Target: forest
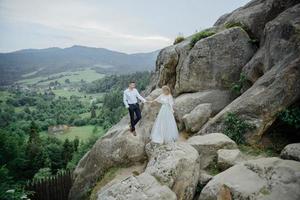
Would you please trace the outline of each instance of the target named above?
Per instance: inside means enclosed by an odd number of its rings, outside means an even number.
[[[29,192],[24,190],[24,185],[31,180],[42,179],[60,173],[65,170],[73,170],[78,162],[82,157],[105,132],[109,128],[121,119],[127,113],[122,101],[122,92],[131,80],[136,80],[138,90],[144,90],[149,82],[150,76],[150,72],[137,72],[129,75],[108,75],[103,78],[89,83],[82,81],[79,90],[80,93],[89,94],[102,93],[99,97],[88,102],[77,95],[73,95],[69,97],[58,96],[52,91],[51,87],[42,91],[35,88],[25,90],[15,86],[1,88],[0,111],[0,189],[0,199],[11,199],[12,197],[6,191],[13,189],[16,199]],[[48,127],[56,125],[66,125],[71,127],[94,126],[92,133],[85,141],[78,137],[71,139],[67,138],[63,140],[48,133]]]

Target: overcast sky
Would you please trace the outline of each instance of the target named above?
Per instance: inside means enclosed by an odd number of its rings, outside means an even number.
[[[95,47],[101,47],[129,53],[140,52],[146,52],[156,50],[171,44],[178,33],[182,33],[185,37],[197,31],[212,26],[215,21],[223,14],[231,11],[247,3],[250,0],[136,0],[0,0],[0,52],[8,52],[26,48],[68,47],[74,45],[81,45]]]

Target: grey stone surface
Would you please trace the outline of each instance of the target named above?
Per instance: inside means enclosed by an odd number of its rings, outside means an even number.
[[[197,134],[202,134],[214,132],[221,132],[225,130],[224,119],[228,112],[234,113],[246,122],[253,125],[255,127],[246,133],[246,140],[250,143],[255,143],[260,140],[262,135],[276,119],[278,113],[296,101],[300,96],[300,73],[300,58],[294,61],[285,65],[276,65],[264,75],[255,82],[251,88],[250,88],[228,105],[221,111],[207,122]]]
[[[149,157],[149,161],[145,170],[145,171],[153,176],[161,183],[171,188],[176,194],[178,199],[192,200],[195,193],[199,175],[200,170],[199,155],[197,151],[190,145],[186,143],[181,142],[177,143],[178,142],[164,145],[152,146],[150,143],[146,145],[146,151]]]
[[[281,152],[280,157],[284,159],[288,159],[298,161],[300,161],[300,143],[292,143],[294,144],[290,144],[284,147],[284,148]]]
[[[237,149],[219,149],[217,153],[218,155],[217,160],[217,164],[220,169],[226,169],[244,160],[242,153]]]
[[[199,136],[195,136],[191,137],[187,140],[187,144],[188,143],[194,147],[198,152],[200,156],[200,161],[201,169],[204,169],[210,165],[211,163],[216,162],[217,156],[217,151],[220,149],[236,149],[237,147],[236,143],[228,137],[225,135],[221,133],[210,133],[210,134]]]
[[[177,97],[175,100],[174,108],[175,112],[175,116],[178,122],[178,126],[180,130],[184,127],[183,118],[184,115],[188,114],[200,104],[207,103],[211,103],[212,116],[218,112],[228,104],[231,102],[230,92],[225,90],[207,90],[200,92],[183,94]]]
[[[274,157],[272,158],[264,158],[248,161],[244,163],[238,164],[213,177],[203,189],[198,200],[217,200],[217,197],[220,192],[222,186],[224,185],[228,188],[233,199],[246,200],[250,199],[261,200],[295,200],[300,198],[300,162],[279,159],[279,158]]]
[[[182,64],[177,66],[175,90],[178,94],[182,93],[193,92],[210,89],[218,89],[225,90],[230,88],[232,83],[236,82],[239,78],[242,68],[251,58],[255,52],[255,50],[249,42],[249,38],[246,32],[240,28],[236,27],[235,28],[227,29],[207,38],[198,41],[189,53]]]
[[[210,103],[206,103],[204,104],[200,104],[193,109],[190,113],[183,116],[183,121],[185,125],[185,129],[190,132],[195,132],[199,131],[203,124],[208,120],[212,113],[212,104]]]
[[[219,26],[224,25],[227,23],[237,23],[239,22],[245,25],[253,35],[257,38],[262,38],[264,29],[266,23],[272,20],[283,11],[300,2],[297,0],[252,0],[244,6],[237,9],[232,12],[233,13],[226,14],[220,17],[215,24],[215,26]]]
[[[146,173],[143,173],[138,176],[131,176],[105,189],[98,192],[98,200],[177,200],[175,193],[171,191],[171,189],[166,186],[161,185],[154,177]]]

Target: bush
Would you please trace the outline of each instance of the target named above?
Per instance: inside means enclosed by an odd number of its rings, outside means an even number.
[[[260,43],[258,39],[252,38],[248,41],[250,44],[256,45],[254,46],[259,47],[259,43]]]
[[[236,93],[240,95],[242,92],[243,91],[241,91],[246,82],[246,76],[243,72],[242,74],[241,72],[240,77],[237,83],[233,83],[231,87],[231,90]]]
[[[238,144],[243,144],[245,143],[245,139],[244,134],[249,130],[253,129],[254,127],[254,126],[246,122],[238,117],[235,113],[229,112],[225,117],[224,121],[225,127],[224,134],[231,138],[233,140]]]
[[[299,129],[300,127],[300,107],[294,107],[296,108],[291,108],[285,109],[285,110],[280,112],[278,115],[280,119],[281,120],[287,124],[296,128],[297,129]]]
[[[87,125],[88,121],[88,120],[84,118],[85,119],[75,119],[73,123],[73,125],[78,126],[82,126]]]
[[[249,29],[246,25],[241,22],[228,22],[226,23],[225,24],[225,28],[227,29],[235,27],[239,27],[243,29],[244,31],[248,32],[249,30]]]
[[[214,35],[215,33],[214,31],[206,30],[202,30],[204,31],[199,32],[194,35],[193,36],[191,40],[190,45],[191,48],[194,47],[195,44],[200,40],[207,37]]]
[[[51,169],[49,168],[40,168],[37,173],[36,172],[33,178],[33,180],[39,181],[37,180],[42,180],[44,179],[52,176]]]
[[[31,192],[23,190],[25,189],[19,184],[15,183],[15,182],[11,176],[10,177],[9,170],[4,166],[0,166],[0,199],[3,200],[11,200],[28,199],[30,199],[26,197],[31,194],[33,193]]]
[[[249,36],[250,38],[249,43],[250,43],[256,46],[257,47],[259,47],[259,39],[255,38],[251,31],[246,25],[241,22],[228,22],[224,24],[225,28],[230,29],[228,28],[238,27],[242,28]]]
[[[174,45],[179,43],[185,40],[186,39],[182,36],[177,36],[174,41],[173,44]]]

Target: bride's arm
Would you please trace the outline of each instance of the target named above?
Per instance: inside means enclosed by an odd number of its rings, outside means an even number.
[[[159,95],[158,97],[151,101],[147,101],[151,103],[155,102],[162,103],[161,100],[161,96],[163,95]]]

